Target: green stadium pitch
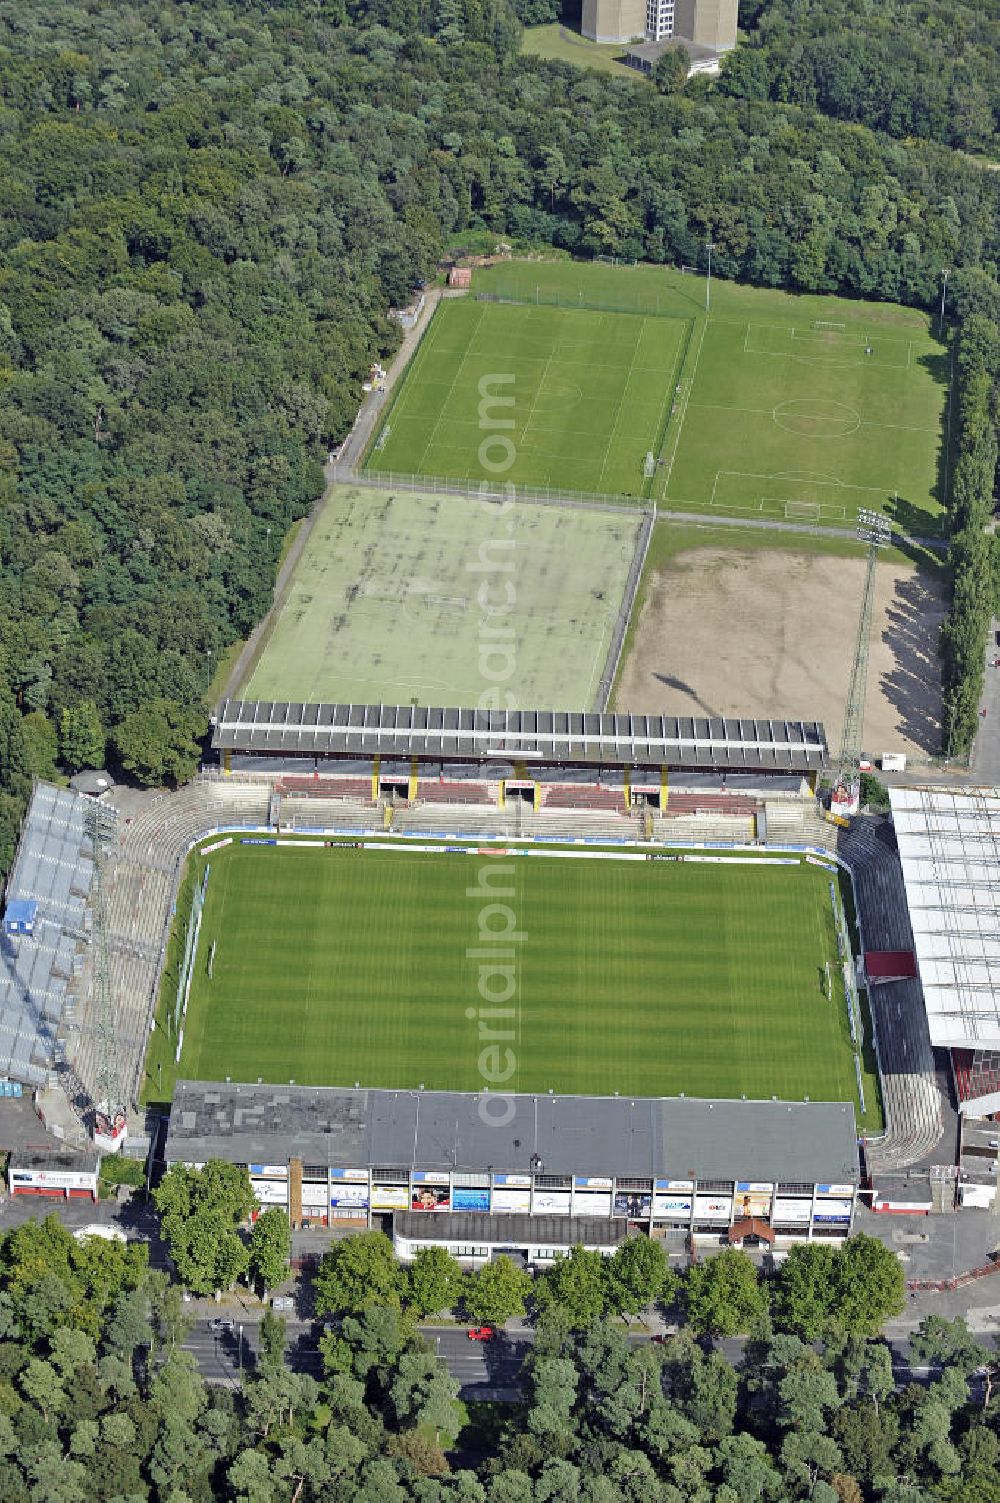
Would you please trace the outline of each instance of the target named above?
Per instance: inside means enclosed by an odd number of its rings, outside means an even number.
[[[489,390],[514,397],[508,416],[511,462],[501,477],[522,487],[641,497],[673,510],[852,526],[860,508],[885,511],[905,530],[927,534],[938,532],[948,477],[947,399],[948,359],[925,314],[908,308],[713,282],[710,317],[705,312],[705,279],[665,269],[566,262],[503,263],[475,272],[474,295],[441,304],[367,457],[368,469],[480,482],[490,477],[479,460],[484,434],[481,383],[514,378]]]
[[[854,1062],[841,983],[828,873],[802,862],[658,860],[562,856],[325,847],[320,843],[305,849],[235,845],[213,854],[178,1073],[189,1078],[462,1090],[483,1088],[483,1050],[493,1073],[511,1072],[492,1089],[533,1092],[803,1098],[858,1101]],[[192,892],[205,864],[197,855],[190,863],[147,1069],[147,1096],[156,1097],[174,1076],[169,1024]],[[869,1051],[865,1082],[867,1131],[880,1129],[879,1092]],[[510,961],[483,958],[509,949]]]

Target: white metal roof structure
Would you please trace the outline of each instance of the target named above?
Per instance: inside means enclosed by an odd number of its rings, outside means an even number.
[[[961,1049],[1000,1048],[1000,789],[899,788],[889,789],[889,793],[932,1044]]]
[[[89,898],[93,876],[92,848],[84,817],[89,801],[82,795],[39,782],[35,787],[23,825],[17,855],[5,889],[7,905],[25,900],[37,906],[33,932],[22,936],[5,936],[0,943],[0,1073],[29,1085],[43,1085],[60,1057],[59,1024],[73,1009],[71,981],[81,973],[84,947],[90,932]]]

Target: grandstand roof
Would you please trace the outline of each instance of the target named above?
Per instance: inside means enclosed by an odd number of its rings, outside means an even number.
[[[284,1163],[292,1153],[309,1163],[346,1167],[382,1167],[527,1172],[536,1153],[548,1174],[856,1183],[857,1145],[853,1106],[841,1103],[528,1095],[489,1098],[476,1093],[401,1091],[224,1083],[178,1080],[170,1120],[167,1153],[168,1161],[202,1162],[214,1156],[237,1162]],[[486,1115],[509,1101],[516,1107],[509,1121],[499,1126]]]
[[[1000,1048],[1000,790],[899,787],[889,791],[931,1041],[940,1047]]]
[[[471,759],[531,759],[589,764],[643,763],[806,772],[824,767],[828,750],[821,722],[528,710],[493,710],[395,705],[314,704],[226,699],[219,705],[214,721],[212,747],[219,750],[316,757],[344,755],[418,756]]]
[[[32,934],[5,940],[0,948],[0,1074],[31,1084],[43,1084],[56,1060],[56,1028],[68,1003],[69,981],[78,967],[78,940],[88,928],[87,902],[93,874],[92,849],[84,824],[87,799],[75,793],[39,783],[34,790],[24,823],[16,859],[6,887],[6,909],[16,912],[22,903],[36,904]]]

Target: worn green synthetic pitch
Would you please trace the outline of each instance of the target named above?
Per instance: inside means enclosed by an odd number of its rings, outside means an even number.
[[[856,1086],[842,991],[835,981],[832,1003],[821,985],[826,961],[836,973],[836,946],[827,873],[807,866],[491,856],[320,848],[235,847],[213,856],[180,1070],[187,1078],[288,1081],[300,1083],[475,1090],[484,1084],[479,1054],[491,1042],[510,1050],[517,1067],[497,1088],[530,1092],[672,1094],[856,1100]],[[514,926],[512,1016],[496,1015],[484,1025],[511,1038],[480,1036],[480,966],[492,963],[473,952],[506,946],[494,932]],[[868,1127],[878,1127],[877,1086],[867,1077]],[[483,974],[485,991],[501,996],[507,979]],[[215,943],[211,978],[206,959]]]

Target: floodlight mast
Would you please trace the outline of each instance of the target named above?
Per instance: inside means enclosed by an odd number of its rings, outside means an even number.
[[[879,549],[888,545],[891,540],[891,523],[880,513],[861,508],[857,520],[857,540],[869,544],[865,582],[843,728],[838,766],[837,785],[850,793],[852,803],[859,783],[865,703],[867,686],[871,622],[873,612],[875,567]]]

